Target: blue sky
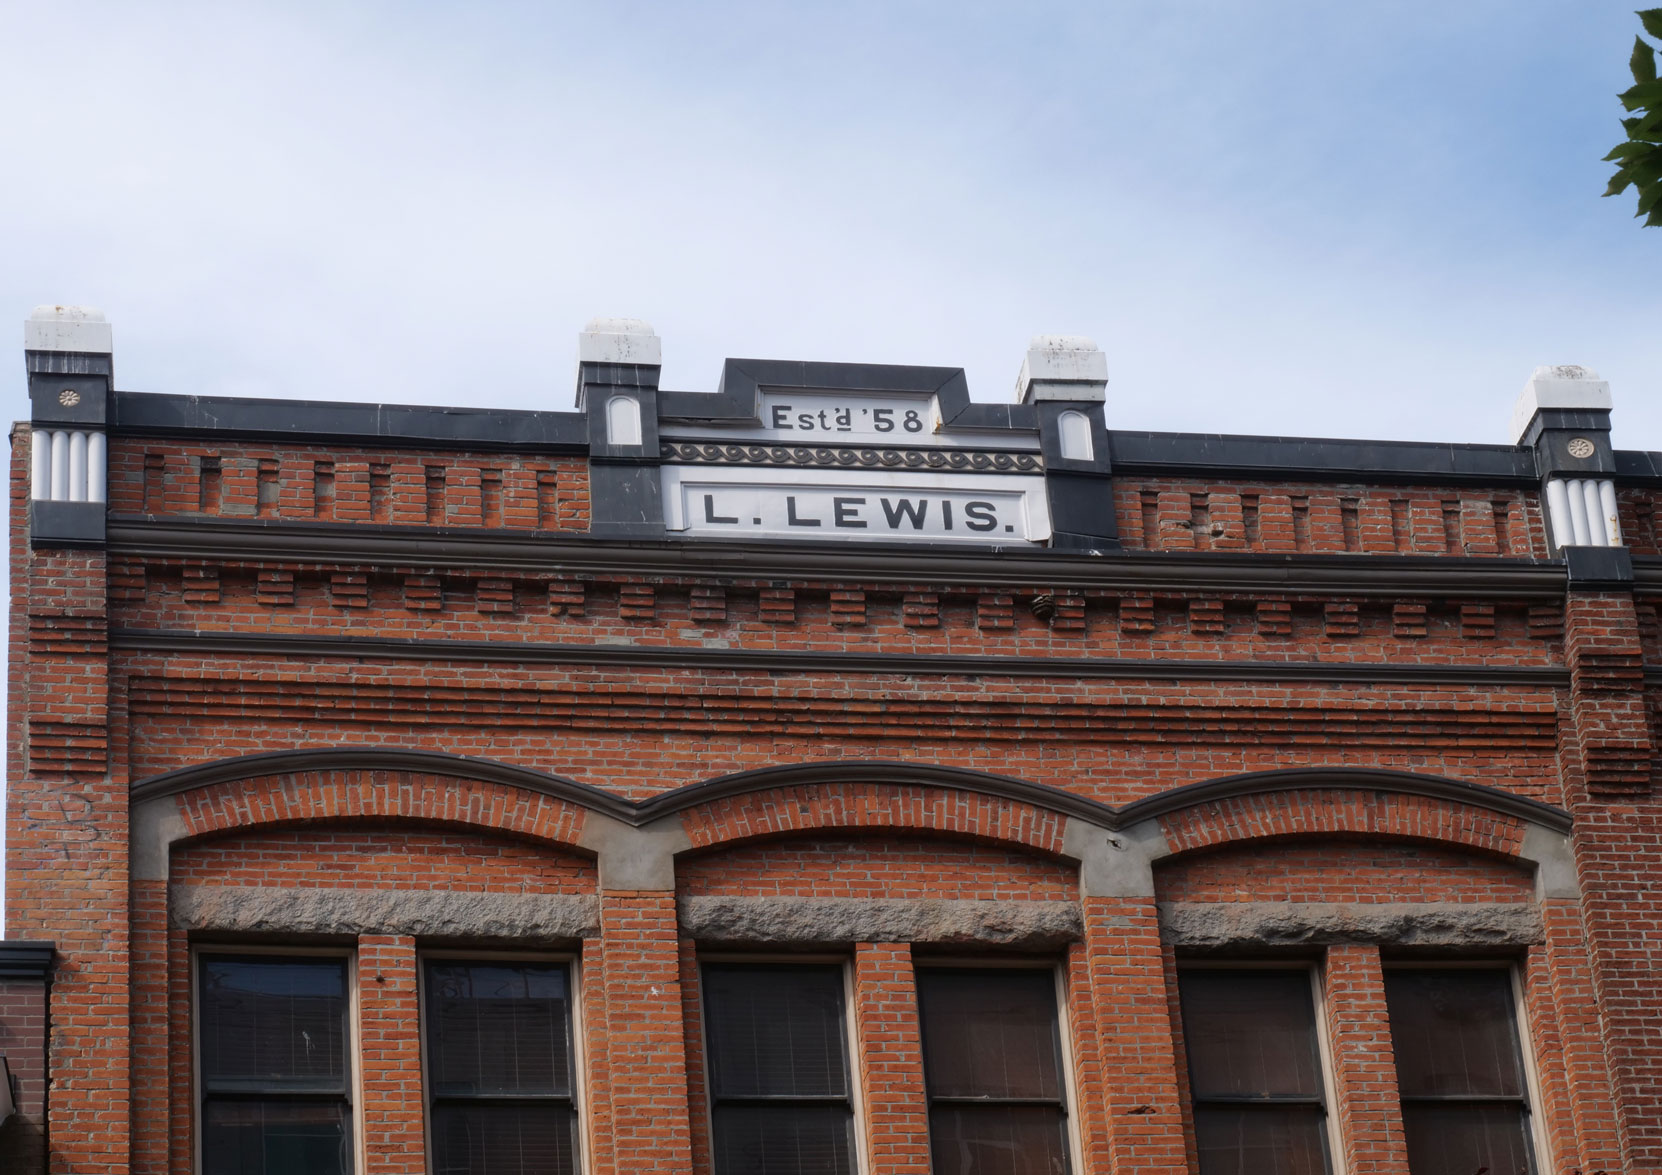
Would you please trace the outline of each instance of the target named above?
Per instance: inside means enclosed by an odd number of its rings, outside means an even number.
[[[593,314],[645,316],[665,339],[666,385],[710,389],[727,354],[961,365],[979,398],[1008,397],[1027,338],[1042,331],[1091,334],[1110,356],[1110,422],[1118,427],[1501,441],[1514,395],[1536,364],[1579,361],[1613,380],[1620,445],[1662,448],[1662,233],[1631,220],[1631,197],[1601,201],[1635,21],[1629,5],[1601,0],[1317,3],[1294,0],[985,4],[892,2],[841,4],[311,4],[9,6],[0,29],[18,52],[0,83],[0,146],[18,181],[0,187],[0,302],[18,320],[39,301],[90,301],[115,322],[119,383],[138,390],[562,407],[570,403],[575,332]],[[20,364],[4,380],[14,417],[23,413]]]
[[[977,398],[1007,398],[1031,334],[1087,333],[1108,352],[1111,427],[1502,442],[1514,397],[1537,364],[1585,363],[1612,380],[1618,446],[1662,449],[1662,232],[1632,220],[1632,196],[1602,201],[1636,21],[1631,4],[1592,0],[1100,0],[1094,3],[455,3],[23,4],[1,3],[0,322],[48,301],[99,305],[115,324],[117,385],[130,390],[558,408],[570,406],[577,330],[596,314],[647,317],[664,337],[666,387],[713,389],[725,355],[964,366]],[[12,418],[27,416],[20,354],[0,378]]]

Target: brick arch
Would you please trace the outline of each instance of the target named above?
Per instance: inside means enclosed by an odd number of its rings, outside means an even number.
[[[133,792],[134,807],[145,815],[136,822],[160,833],[144,847],[155,854],[206,837],[265,828],[371,820],[391,820],[464,827],[577,849],[588,817],[597,807],[583,786],[529,771],[534,787],[513,777],[513,770],[476,769],[477,764],[460,756],[409,755],[378,750],[373,757],[346,751],[245,756],[201,765],[143,781]]]
[[[680,818],[694,852],[772,837],[818,833],[842,834],[876,830],[946,836],[1016,846],[1053,856],[1062,856],[1066,816],[1023,802],[928,785],[856,782],[788,785],[716,799],[683,809]]]
[[[1570,816],[1560,809],[1496,789],[1440,777],[1393,771],[1296,769],[1245,774],[1179,788],[1132,804],[1117,814],[1121,822],[1156,821],[1171,853],[1179,854],[1257,839],[1336,836],[1432,842],[1519,861],[1535,860],[1526,841],[1534,828],[1562,839],[1570,829]]]
[[[996,774],[930,764],[887,761],[824,762],[775,766],[720,776],[635,803],[599,788],[536,770],[489,759],[409,748],[335,747],[260,753],[193,765],[141,780],[132,791],[134,804],[146,808],[171,797],[182,825],[173,839],[192,839],[234,829],[338,819],[403,818],[465,824],[574,845],[592,814],[632,826],[680,824],[694,849],[795,832],[894,829],[1004,843],[1059,857],[1070,817],[1108,829],[1116,822],[1113,808],[1063,790]]]
[[[985,772],[904,762],[859,761],[782,765],[726,775],[660,795],[641,805],[645,819],[678,815],[694,852],[777,836],[881,830],[951,837],[1006,845],[1057,857],[1065,856],[1064,839],[1070,817],[1108,828],[1115,821],[1113,809],[1067,791]]]
[[[164,796],[183,794],[221,784],[287,776],[355,770],[403,772],[498,784],[564,801],[581,809],[595,810],[630,821],[637,806],[616,795],[569,778],[497,760],[424,749],[371,746],[293,748],[226,758],[180,768],[138,781],[131,790],[134,803]]]

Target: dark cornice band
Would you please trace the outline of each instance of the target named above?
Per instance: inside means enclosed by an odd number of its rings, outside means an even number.
[[[1163,477],[1252,478],[1314,482],[1458,485],[1527,488],[1540,484],[1534,449],[1510,446],[1143,432],[1108,430],[1111,459],[1115,474]]]
[[[115,391],[110,410],[111,431],[136,435],[212,435],[216,438],[448,449],[589,452],[588,423],[585,413],[195,396]],[[1282,481],[1530,487],[1540,482],[1535,449],[1515,446],[1199,434],[1108,430],[1112,466],[1122,475],[1223,478],[1265,478]],[[963,430],[1032,430],[1038,421],[1032,406],[970,401],[961,369],[806,363],[741,359],[728,361],[718,393],[658,392],[663,421],[733,425],[753,419],[762,386],[814,388],[864,381],[867,386],[937,395],[946,425]],[[1630,485],[1662,482],[1662,454],[1640,451],[1615,452],[1616,478]]]
[[[473,450],[588,453],[587,419],[577,412],[547,412],[489,409],[136,393],[116,391],[111,398],[110,425],[113,432],[138,435],[183,436],[207,433],[217,440],[239,439]]]
[[[729,774],[679,788],[636,802],[564,777],[484,758],[411,748],[333,747],[265,752],[181,768],[137,781],[131,790],[134,803],[225,783],[283,774],[340,770],[400,770],[500,783],[559,799],[638,826],[699,806],[742,795],[788,787],[857,784],[936,787],[1003,798],[1071,816],[1114,830],[1203,804],[1287,790],[1347,790],[1421,796],[1493,811],[1567,834],[1572,817],[1559,808],[1485,786],[1440,777],[1380,769],[1297,769],[1248,773],[1171,789],[1118,809],[1068,791],[1007,776],[961,768],[899,761],[837,761],[766,767]]]
[[[55,947],[52,942],[16,940],[0,940],[0,980],[23,980],[44,981],[50,973]]]
[[[608,667],[677,668],[748,673],[849,674],[1195,681],[1305,681],[1341,684],[1402,684],[1512,686],[1549,689],[1569,686],[1569,670],[1549,666],[1533,667],[1373,662],[1290,662],[888,653],[841,653],[637,645],[448,640],[347,635],[324,637],[304,635],[116,628],[108,632],[111,648],[136,651],[206,653],[275,658],[298,657],[479,662],[498,664],[558,664]]]

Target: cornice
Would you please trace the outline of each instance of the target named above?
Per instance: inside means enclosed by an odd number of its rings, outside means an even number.
[[[1354,596],[1435,595],[1546,600],[1563,598],[1567,576],[1562,562],[1525,559],[1370,555],[1269,554],[1246,552],[1077,552],[1020,548],[869,544],[614,540],[559,533],[254,519],[183,519],[111,514],[107,529],[110,555],[214,561],[242,560],[365,566],[519,570],[563,574],[593,574],[884,583],[928,583],[942,586],[1084,588],[1126,591],[1324,593]]]

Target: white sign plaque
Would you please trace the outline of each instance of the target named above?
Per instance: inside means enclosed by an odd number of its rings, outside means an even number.
[[[666,526],[668,530],[709,537],[869,541],[923,540],[977,544],[1043,543],[1051,534],[1043,476],[692,466],[663,467]]]

